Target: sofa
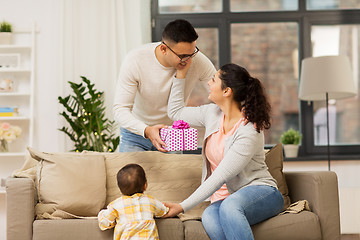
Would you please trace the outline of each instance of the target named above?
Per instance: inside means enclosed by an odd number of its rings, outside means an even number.
[[[127,163],[134,162],[140,164],[146,171],[148,183],[147,193],[152,195],[162,201],[173,202],[182,201],[198,187],[200,183],[202,164],[201,156],[196,154],[166,154],[158,152],[116,153],[99,153],[93,152],[71,153],[44,153],[33,149],[29,149],[30,154],[27,158],[23,167],[14,172],[12,176],[6,179],[7,217],[7,240],[38,240],[105,239],[109,240],[113,238],[113,230],[100,231],[95,214],[122,193],[117,189],[116,174],[119,169]],[[297,211],[285,211],[279,215],[252,226],[253,232],[256,240],[309,240],[313,239],[336,240],[340,239],[340,222],[337,177],[335,173],[330,171],[306,172],[282,172],[282,146],[278,145],[266,153],[266,161],[270,172],[277,181],[285,200],[284,210],[290,209],[289,205],[304,199],[310,209],[301,209]],[[161,219],[155,219],[161,240],[194,239],[198,240],[209,239],[201,223],[201,213],[209,203],[205,201],[193,209],[175,218]]]

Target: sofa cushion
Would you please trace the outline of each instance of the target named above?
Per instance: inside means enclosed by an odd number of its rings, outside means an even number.
[[[107,204],[122,195],[117,185],[116,174],[123,166],[129,163],[136,163],[142,166],[145,170],[148,182],[148,186],[146,193],[151,195],[163,202],[181,202],[193,193],[201,183],[202,165],[202,156],[197,154],[167,154],[159,152],[130,152],[126,153],[117,153],[105,154],[106,161],[105,159],[107,174]],[[191,219],[201,219],[202,212],[209,204],[209,202],[204,202],[199,204],[189,211],[178,215],[181,220],[184,221]]]
[[[195,220],[191,220],[189,221],[185,221],[184,224],[185,239],[208,240],[210,240],[203,226],[201,221]]]
[[[297,214],[285,214],[276,216],[258,224],[252,226],[253,233],[256,240],[305,240],[317,240],[322,239],[320,224],[318,216],[312,212],[307,211],[303,211]]]
[[[92,220],[76,219],[62,219],[60,220],[35,220],[33,224],[33,235],[32,239],[41,240],[65,240],[63,239],[70,240],[86,239],[89,240],[113,240],[113,230],[103,231],[100,230],[97,219]]]
[[[137,152],[119,153],[105,154],[105,160],[107,176],[107,204],[121,196],[121,193],[117,185],[116,173],[125,165],[131,163],[136,163],[142,166],[145,170],[148,183],[148,187],[146,193],[153,196],[161,201],[170,202],[181,202],[194,192],[201,183],[202,161],[201,155],[191,154],[167,154],[159,152],[153,152]]]
[[[265,153],[265,163],[267,164],[269,172],[277,182],[277,185],[280,192],[281,192],[284,199],[284,210],[290,205],[290,201],[288,188],[285,177],[283,171],[283,151],[282,144],[278,144]]]
[[[63,219],[61,220],[38,220],[34,221],[33,226],[33,239],[40,240],[65,240],[76,240],[80,239],[93,240],[112,240],[114,229],[103,231],[102,232],[98,226],[98,221],[95,219],[91,220],[75,219]],[[155,219],[158,230],[160,239],[163,240],[183,240],[184,236],[183,223],[177,218],[173,218],[169,219]]]
[[[104,155],[91,155],[71,153],[48,153],[42,152],[29,148],[30,156],[38,161],[38,175],[36,184],[39,202],[36,208],[36,213],[38,218],[46,218],[58,209],[79,216],[97,216],[98,213],[104,206],[106,198],[106,176],[104,159]]]

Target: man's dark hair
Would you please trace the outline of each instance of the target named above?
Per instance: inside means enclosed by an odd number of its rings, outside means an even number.
[[[197,40],[198,36],[194,28],[191,24],[191,23],[186,20],[182,19],[177,19],[167,24],[162,34],[162,41],[171,41],[175,43],[184,42],[191,43]]]
[[[143,168],[140,165],[136,164],[126,164],[122,169],[121,168],[117,174],[117,178],[118,186],[123,195],[131,196],[132,195],[136,193],[143,193],[145,184],[147,183],[145,172]]]

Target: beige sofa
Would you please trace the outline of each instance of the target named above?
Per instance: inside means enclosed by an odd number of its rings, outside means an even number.
[[[7,213],[7,240],[38,240],[105,239],[110,240],[113,236],[113,230],[101,231],[92,213],[88,216],[79,216],[80,211],[88,208],[80,206],[80,210],[69,208],[60,200],[67,200],[77,194],[66,192],[66,188],[58,187],[54,181],[57,173],[51,172],[62,164],[75,175],[89,181],[82,171],[91,172],[89,164],[82,165],[83,167],[76,166],[77,162],[96,157],[104,162],[104,168],[96,166],[98,172],[104,171],[104,179],[95,179],[105,185],[105,195],[100,203],[102,209],[109,202],[120,195],[117,189],[115,175],[120,167],[130,162],[135,162],[143,166],[147,174],[149,185],[147,193],[151,194],[163,201],[180,201],[188,196],[200,183],[202,159],[200,155],[184,154],[166,154],[155,152],[105,154],[92,152],[79,154],[60,153],[44,154],[32,152],[32,158],[27,160],[23,168],[15,172],[13,176],[6,179]],[[290,172],[285,174],[286,182],[282,183],[286,188],[284,194],[284,186],[281,187],[284,197],[287,191],[292,202],[307,200],[312,211],[301,211],[297,213],[288,213],[274,217],[256,225],[252,226],[256,240],[305,240],[317,239],[332,240],[340,239],[339,209],[337,179],[336,174],[332,172]],[[156,220],[159,233],[161,240],[194,239],[198,240],[209,239],[201,224],[200,218],[202,210],[206,207],[205,202],[193,210],[176,218]],[[282,148],[278,147],[266,155],[269,168],[274,175],[278,174],[282,175]],[[71,175],[62,180],[70,179],[70,188],[76,187],[78,181],[74,181]],[[54,191],[53,200],[46,194],[50,191],[46,184],[53,186]],[[91,199],[86,199],[95,203],[102,198],[94,195]],[[81,186],[81,190],[77,192],[86,192],[88,188]],[[61,178],[65,175],[61,170],[54,170],[62,172]],[[88,189],[94,190],[96,186],[92,186]],[[278,183],[282,180],[277,177]],[[97,190],[98,195],[103,195]],[[48,170],[50,176],[46,176]]]

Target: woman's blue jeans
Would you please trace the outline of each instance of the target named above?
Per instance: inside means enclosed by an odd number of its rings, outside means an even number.
[[[264,185],[254,185],[245,187],[232,194],[223,200],[215,202],[206,208],[202,215],[202,223],[210,239],[215,240],[236,240],[246,240],[254,239],[254,237],[250,226],[263,221],[278,214],[282,211],[284,202],[282,195],[276,188]]]
[[[157,150],[150,140],[151,139],[146,139],[142,136],[134,133],[124,128],[120,128],[120,138],[119,151],[122,152],[127,152],[148,151],[157,151]]]

